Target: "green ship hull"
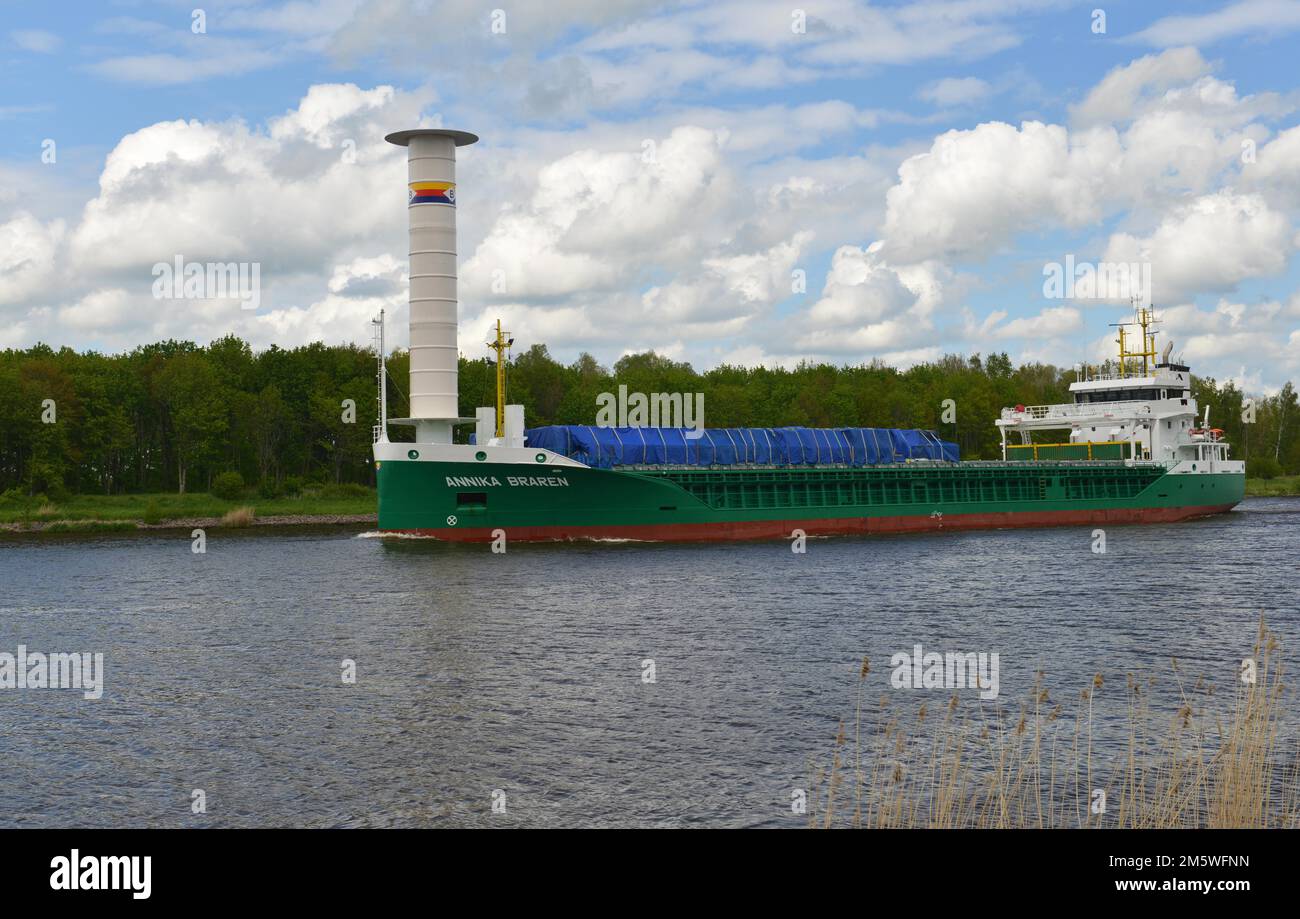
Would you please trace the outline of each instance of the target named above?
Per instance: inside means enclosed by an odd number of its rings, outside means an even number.
[[[1156,463],[1018,463],[905,464],[863,468],[825,467],[617,468],[484,462],[389,460],[377,463],[380,529],[460,541],[486,541],[502,530],[509,540],[630,539],[659,540],[721,540],[789,538],[799,529],[808,536],[1034,526],[1147,523],[1179,520],[1228,511],[1244,497],[1244,474],[1196,469],[1176,472]]]

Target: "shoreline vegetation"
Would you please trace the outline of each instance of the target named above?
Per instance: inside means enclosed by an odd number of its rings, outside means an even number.
[[[1262,478],[1247,478],[1245,488],[1246,497],[1267,497],[1300,496],[1300,474],[1292,476],[1280,476],[1266,479]]]
[[[0,499],[0,533],[23,533],[120,532],[194,528],[285,527],[309,525],[352,525],[377,523],[375,489],[352,484],[266,499],[243,496],[225,500],[208,493],[115,495],[74,495],[57,504],[41,496],[28,500]],[[1300,497],[1300,476],[1287,476],[1270,479],[1247,479],[1246,490],[1247,497]]]
[[[864,697],[871,666],[865,658],[860,668],[854,713],[841,722],[825,765],[812,769],[807,811],[809,827],[932,828],[1294,828],[1300,818],[1300,759],[1280,741],[1283,716],[1292,702],[1284,682],[1280,644],[1261,616],[1250,656],[1220,668],[1221,685],[1185,674],[1175,658],[1163,678],[1141,673],[1097,673],[1078,695],[1058,701],[1040,670],[1024,700],[1005,704],[972,702],[968,696],[932,694],[918,706],[892,703],[898,693],[882,692],[878,704]],[[1112,741],[1104,747],[1093,726],[1109,729]],[[1114,714],[1121,705],[1127,717]]]
[[[373,488],[352,484],[303,491],[300,495],[265,498],[240,495],[226,500],[207,493],[114,495],[75,495],[57,503],[41,497],[39,501],[0,500],[0,533],[21,533],[118,532],[202,528],[286,527],[309,525],[376,524],[376,494]]]

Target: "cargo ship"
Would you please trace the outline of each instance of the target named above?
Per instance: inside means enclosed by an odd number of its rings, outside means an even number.
[[[612,539],[689,541],[761,539],[965,529],[1172,522],[1229,511],[1244,497],[1245,463],[1231,459],[1223,432],[1199,417],[1187,364],[1171,361],[1171,345],[1157,358],[1154,310],[1136,308],[1134,323],[1119,324],[1119,361],[1099,368],[1081,367],[1066,404],[1005,407],[993,422],[1001,432],[1001,460],[962,461],[955,446],[930,431],[876,428],[763,428],[729,429],[562,425],[528,429],[522,406],[506,404],[503,379],[508,340],[497,323],[497,401],[469,418],[458,417],[455,150],[478,139],[472,133],[419,128],[390,135],[388,141],[408,147],[410,256],[410,418],[387,419],[383,339],[379,348],[380,414],[374,445],[380,531],[459,541]],[[389,423],[415,427],[415,442],[390,442]],[[473,424],[472,444],[454,443],[456,427]]]

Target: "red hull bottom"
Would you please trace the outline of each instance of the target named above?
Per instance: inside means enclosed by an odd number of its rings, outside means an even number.
[[[711,523],[611,526],[546,526],[512,527],[505,530],[510,541],[563,541],[600,539],[654,541],[721,541],[790,539],[795,528],[810,536],[827,536],[925,532],[929,531],[1108,524],[1113,525],[1173,522],[1231,511],[1234,503],[1213,506],[1126,508],[1029,512],[996,512],[942,516],[891,516],[848,518],[823,518]],[[493,540],[493,528],[385,530],[458,542],[485,542]]]

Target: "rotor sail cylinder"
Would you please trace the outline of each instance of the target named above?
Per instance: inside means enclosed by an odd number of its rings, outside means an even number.
[[[410,413],[412,418],[448,424],[436,426],[449,437],[449,424],[458,418],[458,400],[456,188],[455,183],[456,147],[474,142],[478,138],[465,132],[436,129],[422,129],[395,133],[386,138],[392,143],[408,146],[409,300],[410,366]]]

